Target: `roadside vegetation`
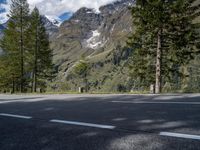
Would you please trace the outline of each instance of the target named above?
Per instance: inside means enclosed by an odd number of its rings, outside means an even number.
[[[170,91],[170,85],[176,85],[178,90],[179,86],[187,86],[185,82],[189,76],[185,73],[187,72],[189,63],[193,60],[199,55],[200,51],[200,26],[199,22],[193,22],[198,18],[200,14],[200,5],[195,5],[194,0],[173,0],[169,1],[155,0],[136,0],[136,7],[132,7],[132,15],[134,20],[134,24],[136,28],[133,34],[130,38],[128,42],[129,46],[134,49],[131,66],[131,73],[135,80],[137,80],[140,85],[145,87],[154,84],[156,93],[161,93],[163,86],[167,91],[167,85]],[[171,89],[172,91],[176,89]]]
[[[30,13],[29,7],[26,0],[13,0],[9,17],[8,27],[4,32],[4,36],[0,43],[0,45],[4,52],[0,57],[0,88],[1,92],[27,92],[70,93],[77,93],[81,87],[85,93],[148,93],[151,85],[155,88],[155,93],[196,92],[200,92],[200,11],[200,3],[196,0],[136,0],[134,6],[130,9],[133,22],[132,25],[132,32],[127,39],[121,30],[117,36],[120,42],[116,43],[111,46],[104,47],[88,56],[80,57],[79,61],[68,62],[66,58],[55,56],[54,61],[64,65],[58,66],[57,68],[53,65],[53,51],[50,47],[50,42],[43,23],[42,18],[37,8]],[[72,49],[81,44],[73,41]],[[70,47],[66,41],[64,46],[59,49],[64,49]],[[72,57],[79,57],[76,54]],[[75,52],[70,49],[70,53]],[[66,60],[66,63],[61,62]]]
[[[47,34],[43,23],[42,18],[37,8],[34,9],[30,14],[29,6],[26,0],[13,0],[12,2],[7,29],[5,29],[3,38],[0,42],[0,45],[4,52],[4,53],[0,58],[0,88],[1,92],[9,92],[13,93],[18,92],[24,93],[25,92],[30,92],[45,91],[47,84],[52,78],[53,69],[52,60],[52,51],[49,46],[49,38]]]

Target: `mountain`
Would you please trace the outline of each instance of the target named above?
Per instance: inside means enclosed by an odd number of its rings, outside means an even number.
[[[58,32],[58,27],[60,26],[61,22],[55,19],[48,16],[44,16],[43,14],[42,19],[42,20],[44,24],[48,34],[49,34],[50,38],[57,32]]]
[[[42,19],[50,36],[51,46],[53,50],[53,61],[56,67],[57,75],[55,80],[50,87],[56,87],[57,90],[77,90],[79,86],[84,86],[82,79],[74,74],[74,68],[83,57],[87,61],[89,70],[87,78],[89,85],[91,91],[108,92],[130,90],[130,84],[128,74],[128,70],[126,66],[127,60],[131,53],[130,49],[126,48],[126,41],[132,30],[132,20],[131,13],[129,9],[130,6],[134,5],[134,0],[122,0],[100,7],[98,11],[85,7],[80,9],[76,12],[73,15],[69,20],[65,21],[60,25],[60,22],[55,19],[48,16],[42,16]],[[2,30],[6,28],[6,24],[2,27],[1,25]]]
[[[85,7],[80,9],[68,20],[62,23],[57,32],[51,39],[51,47],[54,51],[54,55],[53,60],[56,67],[58,73],[56,81],[54,86],[62,88],[65,87],[64,91],[65,90],[74,90],[81,85],[81,79],[76,77],[73,73],[73,69],[77,64],[82,57],[86,59],[89,64],[89,70],[88,81],[90,85],[90,91],[103,91],[101,92],[111,91],[126,90],[125,87],[128,87],[129,81],[127,68],[124,66],[132,50],[125,48],[126,44],[126,40],[132,31],[132,20],[131,13],[129,9],[130,6],[134,5],[134,0],[122,0],[117,2],[107,5],[100,7],[98,12],[92,9],[86,8]],[[121,82],[123,79],[123,84]]]
[[[50,16],[45,15],[46,18],[54,25],[58,27],[60,26],[62,22],[61,19]]]

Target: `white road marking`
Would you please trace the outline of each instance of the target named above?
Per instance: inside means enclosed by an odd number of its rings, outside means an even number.
[[[126,101],[110,101],[113,103],[120,103],[135,104],[176,104],[191,105],[200,105],[200,102],[140,102]]]
[[[27,119],[31,119],[33,117],[27,116],[18,115],[10,114],[0,113],[0,116],[11,117],[16,118]]]
[[[12,103],[25,102],[36,102],[46,100],[45,98],[42,98],[38,99],[33,99],[19,100],[10,100],[4,101],[0,101],[0,104]]]
[[[173,137],[180,138],[191,139],[196,140],[200,140],[200,135],[196,135],[184,134],[177,133],[165,132],[160,132],[160,134],[158,135],[164,136]]]
[[[108,129],[112,130],[116,128],[115,126],[106,125],[96,124],[88,123],[80,122],[70,121],[60,120],[52,119],[54,120],[50,120],[50,122],[59,123],[67,124],[72,125],[84,126],[91,127],[100,128],[104,129]]]

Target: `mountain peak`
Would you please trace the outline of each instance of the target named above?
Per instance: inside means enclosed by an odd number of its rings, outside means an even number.
[[[104,14],[111,14],[117,11],[121,11],[123,9],[134,5],[135,4],[135,0],[118,0],[120,1],[116,1],[112,3],[102,6],[99,8],[99,11]]]
[[[51,16],[49,16],[45,15],[46,18],[54,25],[58,27],[60,26],[62,22],[59,18]]]

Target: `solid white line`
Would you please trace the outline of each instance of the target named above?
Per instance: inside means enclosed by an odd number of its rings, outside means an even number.
[[[11,117],[16,118],[27,119],[31,119],[33,117],[19,115],[10,114],[0,113],[0,116]]]
[[[160,132],[160,134],[158,135],[172,137],[183,138],[187,139],[200,140],[200,135],[196,135],[184,134],[177,133],[165,132]]]
[[[60,120],[52,119],[54,120],[50,120],[50,122],[59,123],[67,124],[72,125],[84,126],[91,127],[99,128],[106,129],[112,129],[110,130],[115,129],[115,126],[105,125],[96,124],[88,123],[80,122],[70,121]]]
[[[110,101],[113,103],[126,103],[131,104],[129,103],[134,104],[176,104],[191,105],[200,105],[200,102],[140,102],[126,101]]]

